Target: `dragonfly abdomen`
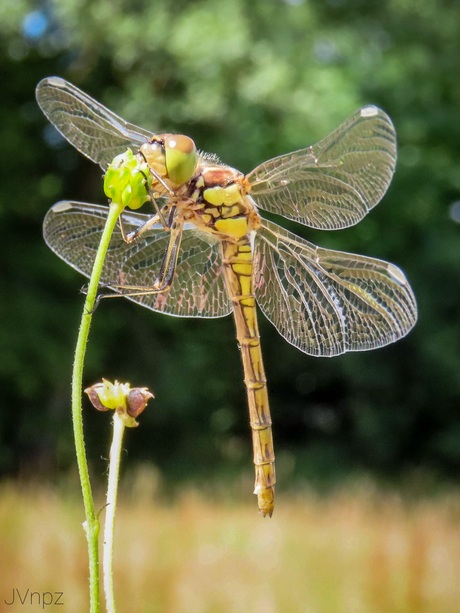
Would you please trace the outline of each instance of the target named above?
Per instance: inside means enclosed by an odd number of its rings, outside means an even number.
[[[247,236],[235,243],[222,241],[224,274],[228,293],[232,301],[238,341],[241,351],[248,402],[253,444],[253,459],[255,467],[255,485],[254,492],[258,498],[259,509],[263,515],[272,515],[274,507],[274,495],[276,482],[274,461],[275,460],[267,386],[261,349],[252,279],[252,250]]]

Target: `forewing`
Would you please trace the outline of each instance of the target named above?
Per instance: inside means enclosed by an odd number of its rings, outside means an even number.
[[[136,153],[142,144],[151,139],[153,135],[149,132],[127,122],[96,101],[72,84],[59,77],[50,77],[41,80],[36,89],[36,98],[41,109],[47,118],[68,141],[79,151],[105,169],[114,157],[130,148]]]
[[[231,313],[231,304],[225,289],[222,273],[221,245],[206,234],[197,232],[193,227],[185,227],[176,267],[175,275],[171,289],[162,293],[144,293],[127,298],[151,310],[182,317],[219,317]],[[55,204],[46,215],[44,223],[44,238],[49,247],[68,264],[86,276],[90,276],[108,211],[107,207],[66,201]],[[156,226],[143,233],[141,238],[132,244],[125,243],[118,227],[114,232],[105,261],[100,283],[120,292],[120,285],[136,286],[147,289],[152,286],[159,272],[169,241],[170,234],[164,231],[162,226]],[[129,232],[143,224],[150,217],[137,213],[124,213],[122,217],[124,229]]]
[[[374,106],[368,106],[359,110],[331,134],[314,146],[276,157],[260,165],[247,176],[252,187],[251,194],[260,208],[317,229],[338,229],[353,225],[365,216],[380,200],[385,193],[393,175],[396,161],[396,134],[390,118],[381,110]]]
[[[263,227],[256,233],[254,257],[254,282],[256,298],[262,311],[286,340],[305,353],[316,356],[334,356],[345,352],[373,349],[392,343],[407,334],[416,322],[417,310],[415,299],[407,280],[401,270],[392,264],[372,258],[343,252],[319,248],[271,222],[264,220]]]

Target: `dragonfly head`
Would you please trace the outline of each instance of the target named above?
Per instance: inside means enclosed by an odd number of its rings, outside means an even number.
[[[166,135],[164,140],[165,164],[168,178],[177,185],[181,185],[189,181],[194,176],[198,161],[198,155],[194,141],[187,136],[176,134]]]
[[[155,137],[149,142],[142,145],[140,151],[154,175],[176,186],[180,186],[188,182],[193,176],[196,170],[198,163],[198,155],[194,141],[190,138],[184,135],[174,134],[163,134]]]

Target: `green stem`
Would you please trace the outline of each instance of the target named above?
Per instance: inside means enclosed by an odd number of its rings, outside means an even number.
[[[111,237],[119,216],[123,210],[123,206],[111,203],[109,212],[94,263],[89,283],[81,320],[75,352],[72,377],[72,415],[76,453],[86,518],[85,529],[88,543],[90,594],[90,613],[99,613],[100,608],[99,597],[99,565],[98,548],[99,522],[95,512],[84,442],[82,410],[82,390],[84,362],[87,342],[101,274],[104,261]]]
[[[125,428],[125,424],[121,416],[115,411],[113,419],[113,437],[110,450],[108,483],[106,503],[106,515],[104,527],[103,554],[103,565],[104,587],[107,613],[116,613],[114,589],[113,574],[114,529],[120,466],[122,443]]]

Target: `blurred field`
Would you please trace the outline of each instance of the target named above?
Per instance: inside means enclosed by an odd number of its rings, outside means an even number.
[[[452,494],[435,499],[408,503],[395,494],[382,494],[374,489],[362,487],[320,498],[312,494],[296,498],[279,496],[273,519],[264,519],[257,513],[255,500],[244,506],[210,502],[196,492],[186,494],[172,505],[155,504],[143,497],[126,497],[119,510],[116,546],[116,586],[118,609],[121,613],[335,613],[452,613],[460,611],[460,496]],[[64,606],[47,606],[44,610],[70,613],[87,611],[86,545],[81,527],[82,511],[80,500],[46,489],[24,490],[4,485],[0,491],[0,612],[39,611],[41,606],[7,606],[14,588],[40,592],[63,592]]]

